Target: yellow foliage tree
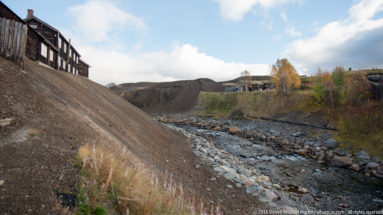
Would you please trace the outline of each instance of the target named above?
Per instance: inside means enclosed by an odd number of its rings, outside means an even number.
[[[274,65],[272,67],[272,73],[271,71],[272,78],[275,88],[282,98],[282,107],[284,107],[284,96],[287,96],[291,94],[291,90],[294,88],[299,88],[301,83],[299,76],[292,64],[285,58],[283,59],[278,59]]]

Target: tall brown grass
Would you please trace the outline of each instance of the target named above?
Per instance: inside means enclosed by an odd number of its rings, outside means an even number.
[[[165,178],[161,181],[156,174],[151,172],[141,164],[132,164],[124,148],[118,151],[112,151],[100,146],[92,145],[84,145],[79,150],[79,162],[81,162],[81,168],[79,194],[80,205],[79,210],[80,214],[86,214],[93,213],[98,209],[112,205],[114,211],[120,214],[187,214],[222,214],[219,208],[205,208],[201,202],[201,207],[196,207],[193,201],[186,201],[182,185],[174,181],[172,174],[165,173]],[[206,212],[210,209],[209,213]]]

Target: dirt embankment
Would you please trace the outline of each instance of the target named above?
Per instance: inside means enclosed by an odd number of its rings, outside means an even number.
[[[0,211],[6,214],[64,214],[68,206],[74,206],[78,173],[73,165],[79,146],[83,144],[103,144],[108,147],[118,149],[122,147],[127,147],[132,162],[139,162],[158,173],[167,171],[173,174],[173,178],[184,185],[186,193],[190,196],[220,204],[230,215],[238,210],[254,206],[255,202],[242,190],[226,188],[227,182],[219,177],[213,185],[208,179],[214,176],[212,169],[202,164],[193,154],[188,141],[185,137],[166,128],[154,120],[149,116],[111,91],[85,78],[43,67],[29,60],[25,61],[25,71],[10,61],[0,57],[0,117],[1,121],[0,132]],[[197,164],[201,166],[197,169],[195,168]],[[182,97],[179,93],[177,98]]]
[[[165,112],[169,113],[180,112],[186,112],[193,108],[196,104],[198,96],[201,91],[210,92],[224,92],[224,86],[209,79],[198,79],[196,80],[171,82],[155,83],[150,83],[122,84],[111,88],[111,90],[122,96],[134,105],[147,112]]]

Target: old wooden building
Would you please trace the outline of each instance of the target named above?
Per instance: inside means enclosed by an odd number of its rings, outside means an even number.
[[[53,44],[38,32],[29,26],[28,27],[27,32],[25,56],[33,60],[38,61],[51,67],[56,68],[55,56],[57,56],[58,50]],[[3,3],[0,0],[0,17],[11,20],[21,23],[26,24],[25,22]],[[48,60],[53,59],[54,60]]]
[[[67,40],[61,32],[49,24],[34,16],[34,10],[28,9],[27,19],[22,19],[18,16],[10,9],[6,5],[0,1],[0,17],[22,23],[28,25],[26,44],[25,56],[33,60],[38,61],[55,69],[64,71],[83,76],[88,77],[89,73],[89,65],[80,60],[80,55],[78,51],[75,49],[70,40]],[[82,71],[80,74],[80,61],[82,62],[81,65]]]
[[[69,72],[75,74],[79,74],[79,60],[81,56],[75,48],[71,45],[70,40],[68,41],[60,31],[40,19],[34,15],[34,11],[28,8],[27,18],[23,20],[32,28],[37,31],[50,41],[58,50],[58,55],[55,60],[57,64],[55,68],[61,70]]]

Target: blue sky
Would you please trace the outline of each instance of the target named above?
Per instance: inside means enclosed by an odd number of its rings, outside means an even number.
[[[288,57],[300,74],[312,74],[320,67],[325,70],[330,70],[337,65],[355,68],[383,67],[383,0],[219,0],[143,0],[139,1],[123,0],[50,1],[46,0],[2,0],[6,4],[20,16],[25,18],[27,9],[34,9],[35,15],[63,32],[66,37],[71,39],[85,61],[91,65],[90,78],[100,84],[146,81],[167,81],[184,79],[209,78],[219,81],[237,77],[244,70],[249,70],[252,75],[263,75],[270,73],[270,66],[279,58]]]

